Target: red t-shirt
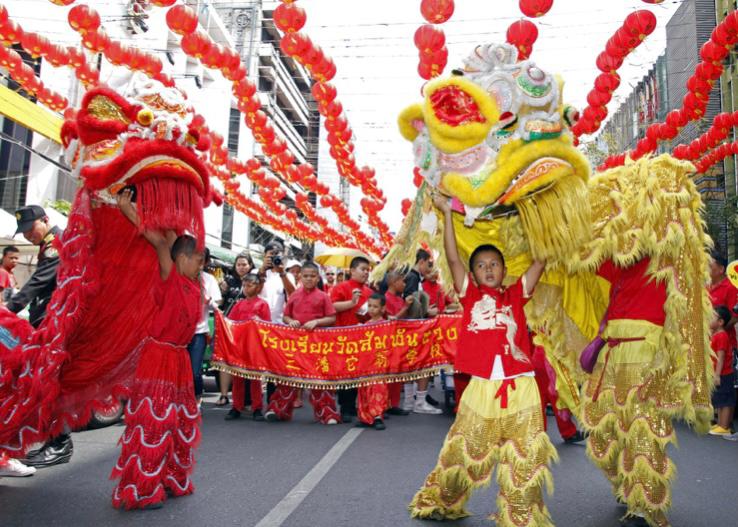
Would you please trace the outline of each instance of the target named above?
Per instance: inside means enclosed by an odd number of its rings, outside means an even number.
[[[629,319],[634,320],[644,320],[663,327],[665,320],[664,305],[666,301],[666,288],[664,283],[658,283],[646,273],[651,259],[645,258],[626,268],[619,267],[609,260],[604,262],[596,273],[611,282],[610,298],[607,316],[607,320]]]
[[[235,304],[229,313],[228,318],[233,321],[245,321],[256,318],[267,322],[271,321],[271,314],[268,303],[263,299],[257,296],[254,297],[243,299]]]
[[[388,316],[396,316],[403,309],[405,305],[405,301],[402,297],[388,291],[385,296],[386,302],[385,308]]]
[[[4,267],[0,267],[0,289],[11,288],[15,288],[15,279],[11,273],[7,271]]]
[[[738,289],[735,288],[727,277],[720,282],[714,285],[710,285],[708,289],[711,302],[714,307],[722,305],[728,308],[733,316],[733,309],[738,302]],[[736,328],[732,327],[725,330],[728,335],[730,342],[731,350],[738,347],[736,336]]]
[[[173,267],[167,280],[161,280],[154,288],[152,292],[158,310],[152,321],[151,336],[156,340],[178,346],[188,345],[195,333],[196,326],[202,315],[202,304],[204,300],[199,283],[182,276]]]
[[[329,316],[335,315],[336,311],[330,298],[326,293],[316,288],[308,291],[302,286],[292,293],[289,297],[284,311],[284,315],[296,320],[301,324],[317,319]]]
[[[714,334],[711,339],[711,346],[716,355],[718,351],[724,351],[724,361],[720,375],[728,375],[733,373],[733,352],[729,340],[729,335],[724,329]],[[717,357],[713,357],[712,360],[714,369],[717,363]]]
[[[443,313],[445,310],[447,305],[450,301],[449,297],[444,292],[439,282],[431,282],[427,280],[422,282],[422,287],[424,291],[429,297],[429,303],[436,305],[439,313]]]
[[[496,356],[500,357],[505,378],[532,372],[531,355],[531,348],[526,319],[523,309],[529,298],[524,296],[522,278],[510,286],[496,289],[484,286],[478,287],[469,275],[465,293],[460,300],[463,307],[463,312],[455,365],[457,371],[488,379],[491,377]]]
[[[337,313],[335,326],[344,326],[357,325],[366,320],[366,315],[357,315],[362,307],[373,293],[371,288],[352,279],[349,279],[333,287],[330,292],[330,298],[333,303],[347,301],[352,299],[352,291],[358,288],[361,292],[358,304],[351,309]]]

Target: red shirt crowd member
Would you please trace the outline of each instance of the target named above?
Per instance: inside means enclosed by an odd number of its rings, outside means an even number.
[[[358,410],[359,426],[364,427],[371,427],[377,430],[385,430],[386,428],[383,419],[385,410],[388,408],[388,391],[386,383],[380,383],[358,388]],[[367,325],[381,323],[386,321],[385,316],[386,301],[385,296],[379,293],[373,293],[367,301],[367,309],[369,318],[366,323]]]
[[[544,430],[541,402],[530,359],[530,342],[524,308],[545,268],[544,262],[534,262],[521,278],[509,287],[502,286],[506,271],[503,254],[493,245],[481,245],[471,253],[468,275],[458,253],[450,202],[444,197],[436,195],[433,202],[444,214],[444,243],[447,260],[464,309],[457,348],[456,369],[471,374],[472,378],[462,397],[454,425],[450,429],[440,453],[438,463],[410,504],[412,517],[441,519],[460,517],[465,514],[464,505],[476,485],[468,483],[491,478],[492,464],[481,469],[477,459],[505,459],[505,450],[512,440],[521,450],[514,455],[497,499],[498,511],[514,505],[521,518],[547,517],[548,513],[543,502],[543,483],[550,475],[548,465],[556,453]],[[478,426],[483,422],[498,423],[515,422],[516,426],[502,431],[498,426]],[[473,453],[474,459],[461,445],[484,445]],[[542,471],[532,482],[529,475],[537,471]]]
[[[385,280],[387,286],[385,311],[389,318],[398,319],[404,318],[412,304],[412,296],[402,297],[406,288],[405,273],[402,269],[393,269],[387,273]],[[400,401],[403,388],[405,382],[394,382],[387,384],[390,408],[387,411],[388,414],[405,416],[410,414],[412,407],[409,400],[406,408],[400,407]]]
[[[360,256],[352,259],[350,266],[350,279],[336,284],[330,291],[330,297],[337,314],[335,326],[346,326],[357,325],[368,319],[366,303],[369,297],[373,294],[373,290],[366,285],[369,277],[370,263],[366,258]],[[338,400],[341,412],[341,417],[344,422],[351,422],[353,416],[357,415],[356,400],[358,391],[354,388],[338,390]]]
[[[447,307],[453,302],[450,296],[446,295],[439,281],[440,271],[436,268],[431,271],[426,280],[422,281],[422,288],[429,298],[429,304],[436,307],[439,314],[445,313]]]
[[[11,297],[17,288],[17,282],[13,272],[19,258],[20,253],[17,247],[11,245],[3,248],[2,264],[0,267],[0,291],[2,291],[2,298],[3,302]]]
[[[731,428],[736,401],[735,376],[733,361],[734,353],[725,329],[732,319],[731,310],[725,306],[717,306],[715,310],[715,315],[710,326],[712,334],[711,343],[715,356],[713,360],[715,389],[712,395],[712,403],[717,413],[717,423],[708,431],[712,435],[727,436],[731,434]]]
[[[730,281],[726,276],[727,260],[718,253],[714,252],[709,264],[709,270],[711,282],[708,288],[709,294],[713,307],[722,306],[727,307],[731,315],[731,320],[724,328],[729,337],[731,350],[738,347],[735,324],[738,319],[733,311],[734,307],[738,304],[738,290]]]
[[[235,322],[240,322],[255,319],[267,322],[271,321],[271,313],[268,303],[259,296],[262,285],[260,277],[255,274],[246,274],[243,278],[243,293],[245,298],[237,302],[229,312],[228,318]],[[248,382],[251,399],[252,413],[252,419],[256,421],[263,421],[264,417],[262,412],[263,406],[262,383],[258,380],[248,380],[234,375],[232,387],[232,407],[226,416],[224,420],[234,420],[239,418],[245,407],[246,382]]]
[[[150,508],[160,506],[167,497],[191,494],[194,489],[190,476],[194,465],[194,447],[199,441],[199,428],[200,416],[194,394],[193,379],[189,356],[186,347],[192,338],[201,315],[203,298],[198,277],[203,261],[203,254],[197,250],[197,241],[189,236],[176,237],[175,233],[144,230],[143,235],[155,248],[159,262],[161,280],[153,292],[158,311],[152,321],[149,338],[143,342],[133,384],[126,407],[125,430],[121,439],[121,453],[110,477],[120,478],[113,492],[113,505],[117,508]],[[121,212],[135,225],[139,224],[137,213],[131,202],[131,192],[127,190],[117,197]],[[160,416],[171,416],[167,420]]]
[[[307,262],[302,265],[300,276],[301,286],[290,295],[284,310],[283,319],[284,323],[295,329],[299,328],[311,331],[319,327],[331,326],[336,321],[336,311],[328,295],[317,288],[319,277],[319,267],[312,262]],[[265,417],[269,421],[287,421],[291,419],[294,408],[294,403],[300,391],[296,388],[283,385],[278,385],[276,390],[272,396]],[[309,399],[314,411],[315,419],[322,424],[335,425],[340,421],[333,392],[325,389],[311,389]]]
[[[325,279],[323,289],[325,293],[329,294],[331,290],[336,284],[336,271],[333,267],[328,267],[325,272]]]

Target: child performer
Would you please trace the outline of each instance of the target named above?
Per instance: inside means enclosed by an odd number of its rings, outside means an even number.
[[[725,306],[716,306],[715,311],[715,316],[710,327],[712,333],[711,344],[716,356],[713,360],[714,368],[715,390],[712,396],[712,403],[717,413],[717,424],[710,429],[709,434],[719,436],[731,436],[731,427],[736,400],[736,391],[734,387],[735,375],[733,365],[733,353],[729,336],[726,330],[732,318],[730,310]]]
[[[456,369],[473,376],[463,394],[457,415],[441,450],[437,464],[409,506],[413,518],[456,519],[468,516],[465,506],[472,490],[488,484],[496,462],[499,488],[495,521],[499,527],[552,527],[549,514],[543,502],[542,486],[552,487],[552,478],[548,465],[557,455],[545,432],[540,397],[530,358],[530,343],[523,307],[531,295],[545,267],[544,263],[535,261],[518,281],[506,288],[502,284],[506,271],[502,253],[493,245],[481,245],[474,250],[470,258],[471,277],[467,275],[458,254],[450,205],[444,197],[436,196],[433,201],[445,216],[445,251],[456,289],[460,294],[464,312],[460,331]]]
[[[336,312],[328,295],[317,288],[319,276],[319,268],[314,262],[305,262],[301,269],[300,276],[302,286],[296,290],[289,296],[284,312],[283,321],[292,328],[301,328],[311,331],[317,327],[331,326],[336,320]],[[272,396],[265,417],[267,421],[289,421],[292,417],[294,402],[300,389],[280,384]],[[333,392],[325,389],[311,389],[310,394],[310,402],[313,407],[315,419],[323,424],[334,425],[340,421]]]
[[[125,430],[121,439],[121,453],[110,477],[120,479],[113,493],[113,505],[117,508],[160,508],[167,496],[184,496],[194,491],[190,476],[194,466],[194,449],[200,438],[199,426],[200,416],[194,395],[193,378],[187,348],[202,312],[203,296],[198,278],[204,256],[197,248],[197,241],[191,236],[176,237],[172,231],[163,232],[144,230],[143,235],[154,248],[158,256],[161,280],[152,293],[159,310],[151,322],[150,336],[143,342],[134,382],[125,411]],[[125,190],[117,196],[120,210],[133,224],[138,225],[137,213],[131,201],[131,191]]]
[[[259,296],[262,285],[260,277],[255,274],[245,274],[242,281],[244,298],[236,303],[229,313],[228,318],[235,322],[257,319],[268,322],[272,319],[268,303]],[[234,375],[232,387],[232,408],[225,417],[225,420],[234,420],[240,418],[245,406],[246,379]],[[263,404],[262,385],[259,380],[251,379],[249,385],[251,398],[252,418],[256,421],[265,421],[262,412]]]
[[[357,426],[362,427],[372,427],[376,430],[385,430],[386,428],[383,419],[385,410],[388,408],[388,390],[386,382],[362,387],[358,388],[358,414],[359,422]],[[375,293],[367,300],[367,309],[369,318],[365,324],[377,324],[385,321],[386,303],[385,296],[379,293]]]

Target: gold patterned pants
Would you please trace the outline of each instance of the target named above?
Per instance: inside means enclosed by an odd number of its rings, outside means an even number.
[[[671,503],[670,483],[675,473],[675,466],[666,453],[667,445],[677,439],[667,410],[674,402],[666,391],[665,375],[654,370],[654,356],[658,348],[661,327],[639,320],[616,320],[608,323],[602,338],[611,339],[612,347],[606,345],[600,353],[595,369],[583,388],[581,424],[589,434],[587,445],[588,455],[605,474],[611,483],[615,496],[628,507],[627,515],[643,515],[651,526],[664,527],[669,525],[666,515]],[[635,338],[643,340],[618,341]]]
[[[534,377],[519,377],[510,381],[491,381],[474,377],[463,394],[456,419],[449,432],[442,447],[437,464],[413,499],[409,507],[412,517],[434,519],[456,519],[468,516],[465,506],[473,490],[489,484],[496,464],[499,489],[495,519],[499,527],[553,527],[551,519],[543,501],[543,485],[547,486],[550,494],[554,488],[549,466],[550,462],[557,459],[557,455],[545,432],[539,392]]]

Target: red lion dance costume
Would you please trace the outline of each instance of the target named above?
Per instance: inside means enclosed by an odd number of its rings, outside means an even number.
[[[142,345],[150,335],[150,324],[156,309],[152,291],[159,278],[156,252],[117,208],[114,197],[123,186],[136,186],[140,229],[167,229],[190,232],[203,244],[203,207],[210,199],[208,169],[200,152],[208,147],[191,124],[193,114],[179,91],[137,76],[119,93],[103,86],[88,91],[75,118],[64,123],[62,138],[81,183],[59,249],[58,286],[50,302],[45,322],[36,330],[7,311],[0,312],[0,454],[20,459],[33,445],[86,424],[94,410],[103,409],[132,394],[132,389],[148,384],[149,393],[170,393],[135,409],[137,428],[130,424],[121,440],[125,451],[134,452],[139,461],[125,464],[125,480],[136,484],[126,491],[124,500],[114,495],[114,504],[137,508],[162,499],[165,491],[178,496],[193,491],[188,475],[193,467],[191,450],[199,439],[197,406],[184,404],[164,371],[136,372]],[[155,487],[157,493],[148,500],[136,490]],[[162,433],[163,428],[175,426],[180,434]],[[166,459],[166,467],[151,464]]]

